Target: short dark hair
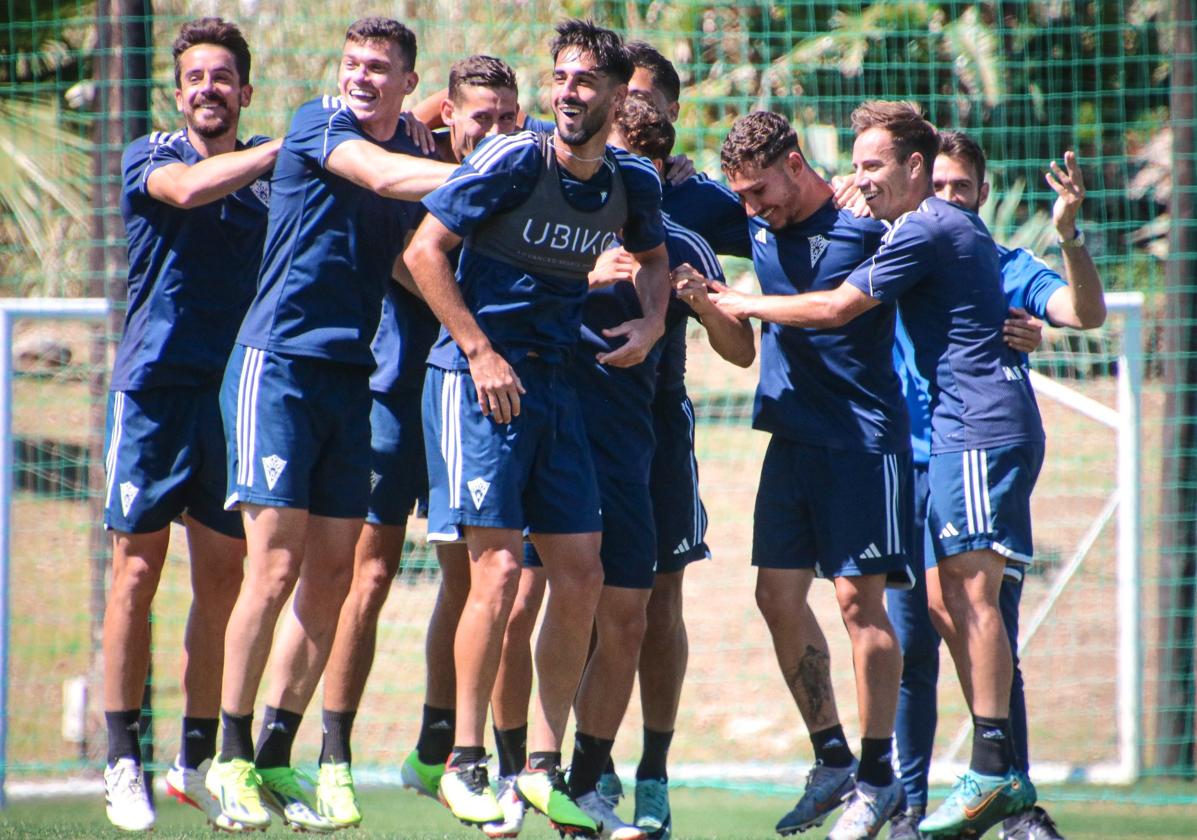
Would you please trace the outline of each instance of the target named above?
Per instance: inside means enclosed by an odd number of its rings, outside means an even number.
[[[560,52],[568,47],[574,47],[590,55],[596,64],[595,69],[611,76],[624,85],[630,80],[634,68],[629,54],[620,36],[611,30],[600,27],[591,20],[570,19],[560,23],[555,27],[556,35],[550,46],[552,57],[555,62]]]
[[[721,167],[728,174],[740,174],[750,167],[761,169],[768,167],[790,151],[799,151],[797,133],[785,118],[775,112],[755,111],[741,117],[735,121],[721,148]]]
[[[956,130],[947,130],[939,132],[939,154],[965,163],[971,166],[977,177],[977,185],[978,189],[985,181],[986,165],[986,158],[984,152],[978,143],[964,132]]]
[[[395,45],[406,64],[405,70],[410,71],[414,69],[417,57],[417,41],[415,33],[402,23],[393,19],[376,16],[368,16],[357,20],[350,25],[345,34],[345,40],[357,43],[364,43],[370,41],[389,41]]]
[[[180,56],[192,47],[202,44],[210,44],[219,46],[229,50],[233,54],[240,84],[244,86],[249,84],[251,65],[250,49],[240,29],[234,24],[219,17],[206,17],[187,22],[181,26],[172,48],[176,87],[180,87],[181,79]]]
[[[507,63],[498,58],[486,55],[478,54],[457,61],[451,66],[448,84],[448,97],[455,103],[460,103],[461,88],[469,86],[493,89],[509,89],[518,93],[518,87],[515,73]]]
[[[857,136],[872,128],[882,128],[891,135],[900,162],[905,162],[915,151],[922,155],[929,180],[931,175],[934,159],[939,150],[939,137],[935,129],[924,117],[921,107],[916,103],[909,101],[868,100],[855,109],[851,116],[851,124]]]
[[[665,113],[661,111],[642,93],[629,95],[625,100],[615,123],[615,127],[630,152],[654,160],[664,160],[670,155],[676,138],[675,130]]]
[[[680,78],[673,64],[655,48],[646,42],[637,40],[625,43],[634,68],[643,68],[651,73],[653,86],[660,90],[670,104],[679,102],[681,85]]]

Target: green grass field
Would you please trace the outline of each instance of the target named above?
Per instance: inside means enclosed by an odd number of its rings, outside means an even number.
[[[1157,840],[1189,840],[1197,835],[1197,805],[1158,805],[1149,803],[1182,794],[1187,790],[1153,787],[1131,795],[1135,804],[1110,801],[1070,801],[1067,788],[1049,792],[1060,798],[1045,800],[1068,840],[1096,840],[1100,838],[1139,838]],[[793,804],[790,797],[705,789],[681,789],[674,792],[675,836],[679,840],[775,837],[771,826]],[[107,825],[101,796],[60,799],[29,799],[12,803],[0,818],[0,838],[31,840],[127,836]],[[350,840],[399,837],[421,840],[436,838],[482,839],[482,834],[457,825],[440,805],[405,791],[372,789],[361,794],[366,817],[364,827],[345,836]],[[213,834],[201,821],[197,811],[159,799],[159,823],[153,834],[154,839],[213,838]],[[556,836],[542,818],[530,816],[523,837],[533,840],[548,840]],[[823,837],[830,823],[806,836]],[[280,837],[285,831],[276,827],[270,833]],[[1190,803],[1195,792],[1190,784],[1187,792]],[[620,810],[631,810],[626,802]]]

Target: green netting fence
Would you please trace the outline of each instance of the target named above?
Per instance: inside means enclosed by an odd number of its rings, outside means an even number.
[[[999,241],[1030,247],[1058,265],[1049,215],[1053,194],[1042,178],[1049,161],[1075,149],[1089,189],[1081,221],[1109,291],[1142,293],[1141,330],[1133,331],[1120,310],[1101,331],[1082,336],[1052,329],[1034,368],[1080,397],[1118,408],[1118,371],[1129,334],[1143,363],[1139,410],[1137,683],[1139,703],[1131,756],[1140,776],[1194,777],[1194,628],[1197,623],[1197,355],[1197,233],[1194,220],[1193,3],[1189,2],[673,2],[357,2],[79,2],[31,0],[4,4],[0,26],[0,297],[110,297],[117,308],[105,326],[66,320],[17,321],[15,332],[14,448],[6,765],[9,783],[49,778],[97,766],[103,749],[98,646],[108,549],[98,525],[105,376],[120,329],[124,262],[117,168],[122,147],[141,132],[177,128],[169,47],[181,21],[215,12],[241,24],[254,52],[254,101],[242,117],[242,134],[281,135],[298,104],[334,89],[344,27],[364,13],[390,14],[413,26],[420,39],[418,100],[444,85],[450,63],[474,51],[499,55],[516,67],[524,109],[546,115],[551,25],[562,16],[588,16],[661,48],[684,79],[678,148],[715,177],[721,140],[735,116],[763,107],[791,118],[810,159],[829,175],[850,170],[850,111],[865,97],[906,98],[921,102],[936,125],[972,131],[988,153],[993,194],[987,217]],[[776,669],[765,628],[755,609],[747,552],[756,475],[765,440],[747,427],[755,372],[733,371],[694,343],[690,387],[700,413],[699,458],[716,559],[689,574],[687,599],[692,664],[674,751],[678,779],[767,782],[810,759],[804,732]],[[1024,595],[1024,615],[1044,614],[1024,653],[1034,761],[1068,778],[1103,779],[1100,769],[1126,762],[1119,711],[1119,532],[1105,508],[1118,483],[1118,434],[1065,404],[1043,400],[1050,455],[1034,502],[1040,561]],[[386,777],[414,741],[422,696],[423,631],[437,582],[416,523],[401,577],[384,613],[374,676],[357,726],[358,764]],[[177,534],[155,609],[153,692],[155,755],[169,760],[178,743],[179,654],[189,589],[184,540]],[[813,595],[835,647],[836,685],[848,730],[855,728],[849,658],[829,591]],[[965,711],[945,665],[937,756],[951,756]],[[634,701],[615,755],[622,762],[638,750],[639,714]],[[301,761],[314,762],[318,726],[309,725],[296,750]],[[730,261],[735,282],[752,284],[749,265]]]

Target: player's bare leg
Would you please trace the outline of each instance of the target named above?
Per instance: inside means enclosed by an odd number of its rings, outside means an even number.
[[[820,825],[845,795],[853,789],[856,761],[848,746],[840,722],[830,675],[830,653],[825,636],[807,600],[814,573],[811,569],[758,568],[756,595],[757,604],[769,628],[780,669],[810,735],[816,758],[815,766],[808,775],[803,794],[794,808],[779,820],[775,830],[784,835]]]
[[[824,634],[806,600],[814,577],[813,570],[759,568],[755,593],[757,604],[769,628],[776,656],[784,679],[809,731],[817,732],[840,724],[830,673],[830,652]]]
[[[537,641],[535,659],[538,684],[536,703],[538,714],[529,737],[529,747],[531,752],[560,752],[570,712],[582,675],[590,645],[594,617],[602,590],[603,573],[599,554],[601,533],[582,534],[533,534],[533,541],[544,564],[549,587],[541,633]]]
[[[889,739],[893,733],[902,667],[901,651],[884,605],[885,574],[854,577],[835,578],[835,589],[842,617],[851,641],[860,721],[863,737]]]
[[[647,609],[647,624],[638,668],[644,733],[641,757],[636,770],[635,824],[651,835],[670,833],[672,824],[668,793],[667,758],[676,723],[688,660],[688,637],[683,614],[684,567],[675,572],[657,573]]]
[[[189,516],[184,517],[189,547],[191,584],[193,596],[185,629],[183,669],[184,714],[190,717],[217,718],[220,710],[221,682],[213,677],[223,673],[225,630],[242,584],[246,544],[243,539],[226,535],[207,527]]]
[[[168,547],[170,532],[169,527],[152,533],[138,534],[114,532],[112,573],[103,625],[104,705],[106,713],[140,709],[150,654],[149,624],[150,608],[158,587]]]
[[[405,527],[366,522],[362,527],[354,552],[352,582],[339,614],[335,636],[324,675],[323,705],[326,710],[341,712],[353,712],[358,708],[375,657],[378,619],[391,589],[391,583],[399,568],[405,539]]]
[[[185,514],[184,519],[189,547],[192,600],[185,629],[182,677],[184,698],[183,739],[179,755],[166,776],[167,791],[178,800],[201,810],[212,822],[220,819],[220,807],[205,790],[205,777],[215,752],[223,667],[225,628],[241,587],[246,547],[244,539],[223,534]]]
[[[516,598],[507,623],[500,664],[491,698],[491,706],[499,765],[498,803],[503,813],[502,822],[486,827],[487,833],[496,836],[511,836],[519,832],[523,823],[525,807],[514,787],[515,778],[526,764],[528,721],[533,679],[532,637],[543,600],[546,584],[546,576],[543,567],[523,567]]]
[[[140,711],[150,654],[149,623],[150,608],[159,583],[169,540],[169,528],[146,534],[114,532],[112,576],[103,624],[104,684],[104,705],[108,734],[108,758],[105,773],[108,818],[113,824],[128,830],[146,830],[153,826],[155,815],[145,787],[138,742]]]
[[[456,681],[456,711],[455,742],[439,784],[439,796],[462,823],[479,826],[502,821],[503,815],[491,787],[485,766],[484,733],[487,709],[499,666],[505,629],[518,586],[523,556],[523,537],[519,530],[468,526],[464,530],[469,553],[470,589],[457,626],[454,642]]]
[[[602,589],[603,573],[600,557],[601,533],[578,534],[533,534],[533,541],[544,567],[548,583],[548,596],[535,654],[536,673],[538,680],[536,701],[537,715],[531,727],[527,769],[517,777],[516,788],[521,798],[548,817],[551,823],[564,832],[591,835],[597,832],[597,824],[571,799],[560,770],[561,748],[570,710],[577,693],[591,642],[595,612]]]
[[[404,786],[426,796],[436,797],[445,765],[452,750],[456,717],[456,683],[454,645],[458,622],[470,590],[470,565],[468,551],[464,544],[437,544],[436,551],[441,576],[435,603],[429,621],[425,642],[425,690],[421,728],[416,748],[407,755],[400,770]]]
[[[672,732],[675,727],[689,654],[688,637],[683,614],[683,588],[684,570],[657,575],[646,612],[647,623],[639,661],[640,694],[644,727],[658,732]]]
[[[952,556],[928,571],[928,597],[932,618],[948,646],[973,714],[985,717],[1008,718],[1012,662],[1009,644],[998,603],[1005,560],[994,551],[982,550]]]
[[[921,822],[918,829],[928,836],[947,836],[960,831],[961,826],[976,825],[981,832],[999,818],[1031,809],[1037,796],[1029,779],[1017,769],[1009,723],[1009,707],[1013,662],[999,603],[1005,559],[989,549],[949,556],[928,573],[928,595],[932,618],[949,647],[973,717],[973,747],[969,770],[959,781],[943,804]]]

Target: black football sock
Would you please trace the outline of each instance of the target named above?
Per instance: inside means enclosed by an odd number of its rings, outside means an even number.
[[[444,709],[424,705],[421,728],[416,747],[417,756],[421,762],[427,765],[439,765],[445,763],[454,747],[455,725],[455,709]]]
[[[643,750],[641,759],[636,771],[636,780],[655,779],[666,781],[668,777],[666,767],[668,754],[673,736],[673,731],[664,732],[653,730],[646,727],[643,730]]]
[[[242,759],[252,762],[254,757],[252,734],[252,726],[253,714],[243,715],[235,715],[221,710],[222,743],[220,760],[226,762],[236,759]]]
[[[448,757],[446,768],[450,771],[479,762],[485,758],[485,748],[481,746],[453,746]]]
[[[810,733],[810,738],[814,749],[816,761],[830,768],[842,768],[850,766],[853,760],[853,756],[850,750],[841,724],[818,731]]]
[[[292,747],[302,718],[302,714],[266,705],[256,751],[255,763],[257,770],[290,766]]]
[[[495,727],[494,732],[499,762],[499,771],[500,777],[508,777],[519,773],[526,763],[527,725],[504,730]]]
[[[893,776],[891,738],[861,738],[861,751],[857,779],[876,787],[884,787],[893,783]]]
[[[104,712],[108,739],[107,765],[111,767],[121,758],[131,758],[140,765],[141,757],[139,740],[141,709],[131,709],[114,712]]]
[[[577,731],[575,738],[575,743],[569,777],[570,796],[575,800],[581,795],[592,792],[597,788],[598,780],[607,764],[614,743],[613,739],[602,739]]]
[[[533,752],[528,755],[527,769],[531,771],[541,771],[552,772],[560,769],[561,754],[558,750],[554,752]]]
[[[974,726],[970,769],[981,774],[991,776],[1004,776],[1013,766],[1013,748],[1008,719],[989,718],[974,716],[973,721]]]
[[[202,718],[183,716],[183,733],[180,754],[180,764],[187,769],[197,769],[202,762],[215,756],[217,735],[219,723],[218,718]]]
[[[322,744],[319,763],[352,764],[352,753],[350,739],[356,711],[338,711],[322,710]]]

